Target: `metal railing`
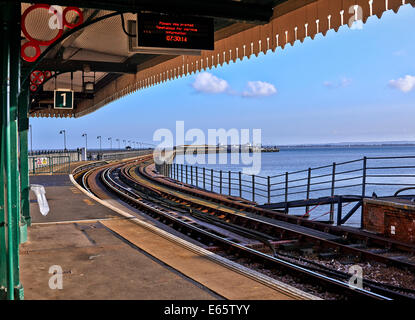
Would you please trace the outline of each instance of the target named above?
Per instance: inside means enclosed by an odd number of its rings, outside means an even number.
[[[87,160],[120,160],[131,157],[143,155],[153,152],[153,149],[145,148],[146,149],[143,148],[139,149],[116,149],[88,150],[87,155]]]
[[[29,156],[29,174],[35,175],[36,174],[70,174],[71,157],[63,155],[62,156],[50,155],[46,156],[42,155],[39,156]]]
[[[415,186],[415,156],[398,156],[396,157],[369,157],[317,167],[291,172],[286,172],[271,176],[249,175],[238,172],[217,170],[174,163],[166,165],[161,173],[171,178],[212,192],[244,198],[273,209],[284,209],[287,214],[290,208],[304,207],[306,216],[318,205],[329,205],[330,222],[334,221],[335,204],[337,204],[337,224],[344,224],[359,207],[355,205],[351,211],[343,218],[342,213],[342,207],[346,206],[353,202],[359,203],[363,198],[374,193],[378,196],[392,196],[398,188]]]
[[[132,151],[117,152],[107,153],[103,153],[99,155],[99,159],[102,160],[121,160],[123,159],[135,157],[152,153],[152,150],[136,150]]]

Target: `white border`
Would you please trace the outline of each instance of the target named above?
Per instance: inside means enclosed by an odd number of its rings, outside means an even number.
[[[75,93],[74,90],[68,89],[55,89],[54,92],[54,110],[73,110],[74,108],[74,97]],[[71,92],[72,94],[72,108],[70,108],[56,107],[56,92],[58,91]]]

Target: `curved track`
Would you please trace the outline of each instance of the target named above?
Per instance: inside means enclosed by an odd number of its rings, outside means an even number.
[[[245,257],[270,268],[277,268],[289,274],[293,275],[301,281],[318,283],[332,292],[338,293],[349,298],[362,297],[380,299],[411,299],[403,292],[397,292],[393,286],[383,285],[364,280],[365,289],[352,288],[344,281],[351,277],[322,266],[309,264],[305,267],[299,263],[294,263],[282,255],[275,256],[273,242],[279,238],[275,236],[271,236],[271,232],[266,233],[225,220],[232,210],[228,205],[217,205],[221,197],[217,195],[203,195],[216,198],[216,203],[210,202],[209,208],[203,208],[200,198],[190,201],[188,195],[181,198],[176,194],[173,196],[181,199],[181,203],[172,200],[172,192],[174,188],[166,195],[165,186],[174,184],[179,188],[184,188],[171,181],[167,181],[151,172],[151,155],[137,160],[115,165],[108,165],[98,169],[86,170],[80,174],[87,190],[91,188],[90,184],[99,177],[103,184],[120,198],[150,215],[193,238],[200,242],[211,246],[215,245],[225,251]],[[221,214],[214,216],[211,211],[212,207]],[[259,243],[263,244],[262,250],[255,250]],[[262,224],[262,219],[253,223]],[[241,243],[249,239],[252,243]],[[235,202],[234,198],[228,201]],[[94,193],[100,192],[94,189]],[[248,214],[244,212],[243,216]]]

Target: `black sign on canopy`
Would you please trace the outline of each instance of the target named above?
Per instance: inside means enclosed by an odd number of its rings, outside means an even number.
[[[137,43],[138,47],[166,48],[200,50],[214,50],[214,30],[213,19],[196,17],[182,17],[157,14],[141,13],[137,15]]]

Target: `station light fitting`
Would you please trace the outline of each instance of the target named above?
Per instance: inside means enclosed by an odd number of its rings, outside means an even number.
[[[86,92],[93,93],[95,90],[95,86],[94,82],[85,82],[84,85],[84,91]]]

